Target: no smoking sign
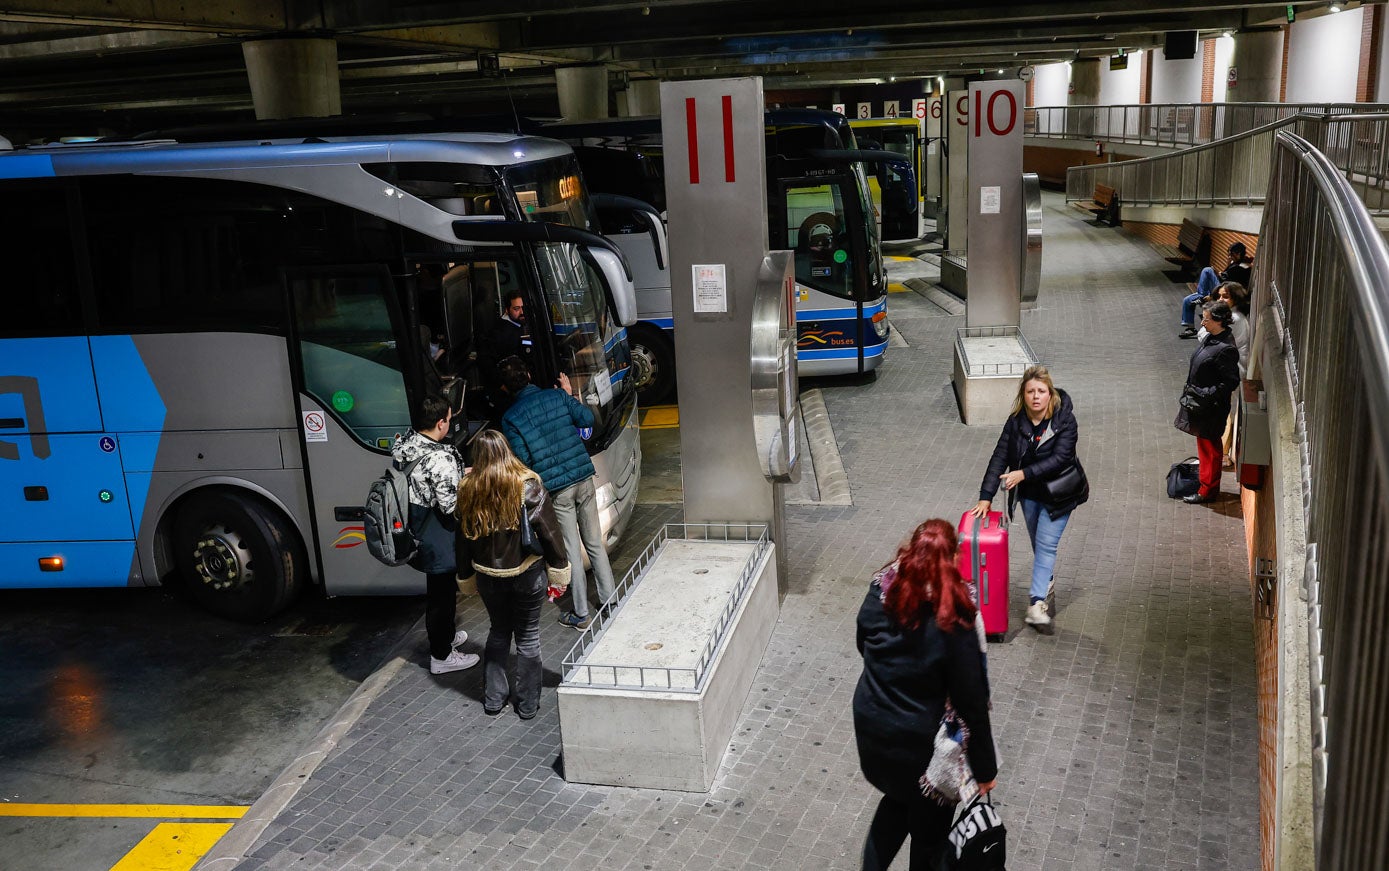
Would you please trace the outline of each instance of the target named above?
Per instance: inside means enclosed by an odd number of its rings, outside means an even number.
[[[305,411],[303,415],[303,427],[305,442],[326,442],[328,438],[325,416],[321,411]]]

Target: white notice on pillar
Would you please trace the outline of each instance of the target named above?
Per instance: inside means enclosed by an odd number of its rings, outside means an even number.
[[[709,265],[693,264],[692,268],[694,301],[693,309],[694,313],[722,313],[727,311],[727,292],[726,269],[725,264],[715,264]]]
[[[999,214],[1001,209],[1001,186],[981,186],[980,191],[980,214]]]

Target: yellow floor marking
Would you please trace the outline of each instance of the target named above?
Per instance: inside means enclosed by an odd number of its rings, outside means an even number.
[[[679,406],[666,405],[649,408],[644,414],[641,425],[641,429],[670,428],[679,427]]]
[[[216,843],[232,827],[232,823],[160,823],[116,864],[110,871],[189,871]]]
[[[901,262],[910,262],[916,260],[917,258],[907,256],[885,255],[883,259],[887,260]]]
[[[909,288],[905,284],[894,282],[889,282],[888,287],[888,293],[897,293],[908,292]]]
[[[0,817],[88,817],[111,818],[212,818],[239,819],[250,809],[244,806],[182,805],[124,804],[46,804],[0,803]]]

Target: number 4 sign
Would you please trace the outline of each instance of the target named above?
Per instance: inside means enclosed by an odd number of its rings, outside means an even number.
[[[883,116],[885,118],[894,119],[899,117],[899,105],[898,101],[894,100],[885,102]]]

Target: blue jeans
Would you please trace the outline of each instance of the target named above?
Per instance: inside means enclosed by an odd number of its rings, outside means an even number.
[[[1204,267],[1201,272],[1198,279],[1196,292],[1190,294],[1183,299],[1181,325],[1186,326],[1196,326],[1195,305],[1204,297],[1209,296],[1220,283],[1220,278],[1212,267]]]
[[[1021,499],[1020,503],[1024,516],[1034,555],[1034,563],[1029,594],[1029,604],[1046,598],[1050,586],[1060,540],[1069,519],[1069,512],[1055,520],[1050,517],[1044,504],[1030,499]]]
[[[571,568],[571,590],[574,614],[581,618],[587,617],[589,608],[583,559],[586,552],[593,571],[600,601],[606,605],[615,596],[615,583],[602,535],[593,476],[551,494],[552,505],[561,528]]]

